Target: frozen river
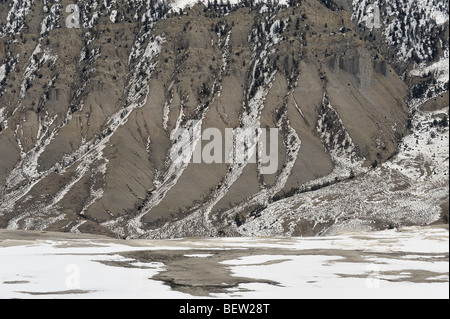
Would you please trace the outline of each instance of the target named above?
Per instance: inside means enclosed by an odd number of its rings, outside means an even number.
[[[150,299],[229,298],[273,299],[334,298],[449,298],[449,227],[412,227],[376,232],[346,233],[330,237],[298,238],[232,238],[124,241],[86,235],[0,230],[0,298],[146,298]]]

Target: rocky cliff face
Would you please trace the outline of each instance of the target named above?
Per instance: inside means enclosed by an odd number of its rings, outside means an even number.
[[[377,191],[361,195],[359,206],[347,198],[369,181],[376,189],[380,176],[388,189],[412,182],[409,177],[393,177],[391,170],[379,166],[395,155],[417,120],[411,110],[416,111],[424,101],[436,99],[434,110],[440,108],[440,95],[448,89],[448,65],[446,78],[438,64],[448,51],[448,16],[445,4],[440,2],[433,14],[414,10],[408,1],[380,5],[383,27],[370,29],[365,25],[368,2],[302,0],[285,3],[259,2],[206,2],[184,7],[179,3],[140,0],[68,1],[7,0],[0,3],[0,227],[26,229],[100,233],[123,238],[279,234],[308,235],[322,233],[340,221],[360,218],[359,226],[374,227],[400,221],[430,223],[439,218],[443,195],[422,204],[430,213],[419,220],[413,207],[400,217],[389,196],[383,199],[383,216],[374,207],[364,207],[367,197],[375,198]],[[275,174],[261,174],[261,163],[186,163],[172,160],[181,143],[172,136],[181,127],[202,130],[236,128],[252,130],[259,128],[279,128],[278,167]],[[394,23],[394,15],[410,20],[418,15],[424,20],[410,29]],[[421,46],[413,40],[425,36],[432,38]],[[436,132],[434,138],[449,135],[442,124],[442,131]],[[345,194],[329,193],[335,187],[346,190]],[[437,183],[440,190],[447,177],[442,174]],[[194,136],[191,142],[200,146],[202,137]],[[400,29],[410,36],[401,43]],[[419,165],[438,165],[442,163],[422,161]],[[348,206],[337,212],[325,203],[339,207]],[[399,186],[400,198],[409,192]],[[77,8],[67,10],[74,1]],[[320,199],[313,205],[315,195]]]

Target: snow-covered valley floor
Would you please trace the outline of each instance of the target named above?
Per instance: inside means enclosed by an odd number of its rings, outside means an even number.
[[[431,227],[412,227],[375,232],[346,233],[328,237],[300,238],[233,238],[123,241],[77,234],[0,230],[0,298],[146,298],[150,299],[226,298],[285,299],[317,298],[449,298],[449,227]]]

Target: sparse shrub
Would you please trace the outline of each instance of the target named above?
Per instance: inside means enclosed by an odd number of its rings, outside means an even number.
[[[373,169],[377,168],[378,166],[378,162],[376,159],[371,165]]]

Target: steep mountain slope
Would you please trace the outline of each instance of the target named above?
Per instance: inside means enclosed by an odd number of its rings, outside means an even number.
[[[380,5],[385,28],[370,30],[365,26],[368,2],[306,0],[276,3],[243,1],[194,3],[180,1],[173,3],[142,0],[78,1],[79,29],[71,18],[70,1],[8,0],[0,3],[0,227],[71,232],[89,232],[129,238],[152,237],[284,234],[305,235],[323,233],[341,220],[365,220],[360,227],[377,227],[405,220],[411,223],[431,223],[440,217],[440,204],[445,204],[445,174],[426,187],[435,196],[417,200],[427,215],[419,219],[414,209],[391,203],[392,196],[404,197],[411,194],[407,188],[384,197],[369,207],[362,204],[376,197],[378,192],[416,182],[384,172],[384,167],[372,170],[397,154],[403,138],[412,130],[417,131],[421,104],[448,90],[448,76],[442,75],[443,56],[448,57],[448,3],[440,6],[419,1],[416,8],[406,1]],[[179,128],[197,129],[218,128],[222,133],[227,128],[279,128],[278,167],[276,174],[261,175],[262,163],[187,163],[172,160],[182,143],[173,137]],[[416,27],[396,27],[395,21],[418,15],[422,18]],[[448,151],[448,131],[443,124],[436,136],[442,137]],[[195,134],[190,142],[200,146],[201,136]],[[402,30],[410,36],[403,42],[404,36],[389,30]],[[430,5],[437,10],[421,12]],[[382,190],[370,192],[370,187],[378,187]],[[433,111],[442,106],[438,99]],[[344,195],[334,196],[336,188]]]

